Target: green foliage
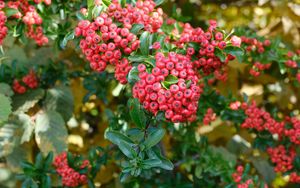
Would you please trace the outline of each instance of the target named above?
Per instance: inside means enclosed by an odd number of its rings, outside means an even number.
[[[143,128],[147,126],[147,120],[146,115],[142,107],[137,99],[136,99],[133,98],[128,101],[128,105],[129,111],[131,118],[136,125],[141,128]]]

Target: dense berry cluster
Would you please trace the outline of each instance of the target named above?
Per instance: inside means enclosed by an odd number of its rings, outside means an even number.
[[[260,75],[261,71],[263,71],[269,69],[271,67],[271,63],[265,64],[263,64],[258,61],[256,61],[253,65],[249,72],[251,75],[256,77]]]
[[[122,8],[118,1],[114,0],[110,5],[108,11],[108,15],[113,18],[118,22],[123,23],[124,27],[129,29],[131,28],[133,24],[143,24],[146,31],[153,32],[157,32],[160,27],[162,26],[163,22],[163,12],[161,8],[155,9],[156,5],[154,1],[150,0],[141,1],[141,0],[137,1],[135,6],[134,8],[131,4],[127,4],[126,7]]]
[[[203,123],[204,125],[208,125],[213,121],[216,119],[216,115],[213,110],[212,108],[208,108],[205,115],[203,119]]]
[[[286,150],[285,146],[281,145],[277,146],[279,147],[273,148],[269,147],[267,150],[267,152],[269,155],[272,162],[276,165],[274,170],[277,172],[286,172],[292,169],[293,167],[293,162],[296,155],[295,149],[291,148],[287,150]]]
[[[56,171],[62,178],[62,183],[64,186],[71,187],[77,187],[80,185],[88,184],[87,183],[87,175],[85,174],[81,174],[74,169],[69,166],[66,152],[63,152],[54,159],[53,165],[56,169]],[[79,167],[79,169],[89,168],[89,161],[85,159]]]
[[[38,80],[36,74],[32,70],[20,80],[16,79],[13,82],[13,89],[16,93],[21,94],[25,93],[27,90],[28,89],[34,89],[38,87]]]
[[[8,29],[5,24],[6,24],[7,18],[4,11],[1,10],[5,7],[5,3],[4,1],[0,1],[0,45],[2,45],[3,41],[7,34],[8,30]]]
[[[199,27],[193,28],[189,23],[180,23],[184,30],[179,34],[179,39],[173,42],[180,48],[186,46],[187,46],[187,55],[194,56],[198,59],[194,63],[197,68],[202,70],[203,74],[209,74],[219,70],[227,64],[229,60],[235,59],[234,57],[228,54],[223,55],[227,58],[223,62],[214,53],[216,49],[220,50],[220,53],[224,53],[222,50],[229,44],[239,46],[240,44],[240,38],[236,36],[233,36],[231,41],[225,41],[224,33],[217,31],[217,23],[211,19],[210,24],[206,32]],[[193,43],[199,46],[199,51],[196,47],[197,50],[193,47],[188,46]],[[174,33],[176,34],[180,32],[175,29]],[[218,73],[221,74],[220,70]]]
[[[23,22],[27,27],[26,33],[27,37],[35,40],[38,45],[43,45],[48,43],[48,39],[43,33],[43,29],[41,25],[42,25],[43,21],[41,17],[34,6],[30,4],[28,0],[22,0],[20,1],[8,1],[5,5],[4,1],[0,1],[1,7],[7,7],[18,10],[17,14],[12,15],[12,18],[19,19],[21,19]],[[3,19],[1,19],[1,24],[0,28],[4,26],[1,25],[5,25],[6,19],[5,20],[0,11],[0,15]],[[51,5],[51,0],[46,0],[43,2],[47,5]],[[35,0],[34,2],[38,4],[39,3],[41,3],[41,0]],[[2,24],[2,20],[4,21],[4,24]],[[4,34],[4,37],[1,37],[2,39],[6,36]]]
[[[124,56],[128,55],[139,48],[140,42],[136,35],[130,32],[130,30],[134,24],[143,24],[146,31],[155,32],[160,28],[163,22],[162,17],[163,13],[161,9],[154,9],[156,4],[152,1],[138,1],[134,7],[128,3],[123,9],[118,1],[113,1],[106,12],[101,14],[91,22],[87,20],[80,21],[75,30],[75,35],[78,37],[83,37],[80,42],[80,47],[88,60],[92,69],[101,72],[105,70],[107,64],[115,65],[115,77],[123,84],[127,83],[126,77],[131,67],[128,61]]]
[[[89,62],[92,69],[100,72],[104,71],[108,63],[114,65],[121,64],[120,60],[122,59],[122,54],[129,54],[133,51],[137,50],[139,46],[139,41],[137,38],[137,36],[132,33],[130,33],[129,29],[124,27],[122,28],[116,25],[110,17],[106,13],[102,13],[100,16],[95,19],[92,23],[86,20],[79,22],[78,26],[75,31],[76,36],[80,36],[84,37],[80,42],[80,47]],[[127,68],[127,71],[119,70],[122,74],[128,72]],[[116,75],[116,79],[120,77],[120,75]],[[125,61],[124,59],[121,61]]]
[[[262,41],[259,40],[255,38],[245,37],[247,36],[241,36],[242,42],[242,43],[246,45],[245,49],[249,52],[256,52],[261,53],[265,52],[265,48],[270,46],[271,45],[271,41],[267,39]]]
[[[290,178],[289,181],[293,183],[298,183],[299,185],[300,181],[300,174],[299,176],[297,172],[293,172],[290,174]]]
[[[300,145],[300,120],[295,117],[286,117],[286,124],[289,126],[286,126],[286,128],[284,132],[285,136],[289,137],[290,141],[297,145]]]
[[[193,121],[196,120],[196,113],[198,105],[198,101],[202,92],[202,89],[198,83],[199,78],[197,74],[193,69],[193,65],[189,57],[171,52],[166,57],[161,53],[157,53],[155,57],[156,59],[156,66],[149,72],[146,71],[146,67],[143,63],[138,66],[139,76],[140,80],[133,86],[133,96],[138,99],[143,104],[144,108],[155,114],[159,111],[165,112],[166,119],[175,122]],[[170,79],[176,78],[174,83]]]
[[[246,105],[248,106],[243,105],[243,108],[247,117],[243,123],[241,125],[242,128],[249,128],[254,129],[258,131],[262,131],[266,130],[273,134],[278,134],[280,137],[284,131],[284,122],[278,122],[274,119],[272,117],[269,113],[257,107],[255,102],[254,102],[250,105]]]
[[[277,134],[279,137],[279,139],[283,139],[283,137],[285,137],[289,139],[292,143],[299,145],[300,143],[300,120],[295,117],[286,117],[284,121],[279,122],[274,119],[270,114],[262,109],[258,108],[255,103],[250,104],[252,105],[242,105],[242,107],[245,111],[245,113],[247,117],[243,123],[241,125],[242,128],[249,128],[254,129],[258,131],[265,131],[265,130],[271,133],[272,134]]]
[[[244,167],[240,165],[238,166],[237,166],[236,170],[237,171],[232,174],[233,181],[236,183],[237,188],[241,188],[258,187],[262,187],[267,188],[269,187],[265,184],[263,184],[260,186],[255,185],[255,184],[251,178],[246,178],[246,176],[244,176]]]

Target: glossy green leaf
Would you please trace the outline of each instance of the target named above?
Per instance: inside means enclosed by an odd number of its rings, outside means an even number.
[[[138,31],[141,31],[144,27],[144,25],[142,24],[133,24],[131,30],[130,28],[130,32],[136,35],[140,32]]]
[[[8,17],[12,16],[18,13],[19,11],[17,9],[13,8],[6,7],[1,10],[4,11],[7,18]]]
[[[105,138],[109,140],[113,143],[117,145],[120,145],[121,141],[131,144],[133,144],[133,142],[130,138],[123,134],[122,134],[119,132],[111,130],[107,131],[105,133]]]
[[[169,74],[171,75],[168,75],[162,83],[163,86],[167,89],[169,89],[172,84],[174,84],[178,83],[178,78],[176,76]]]
[[[144,31],[140,37],[140,50],[142,54],[143,55],[147,55],[149,54],[150,44],[150,33],[148,31]]]
[[[227,46],[224,50],[225,53],[230,54],[234,56],[238,59],[239,62],[242,62],[244,54],[244,50],[242,48],[235,46]]]
[[[137,68],[137,67],[132,67],[132,68],[129,72],[127,77],[128,83],[132,84],[132,85],[141,79],[139,77],[138,74],[139,76],[139,72]]]
[[[136,157],[137,155],[136,151],[133,149],[132,145],[127,142],[125,142],[121,140],[118,146],[119,146],[119,148],[122,152],[123,154],[127,156],[127,157],[132,159]]]
[[[132,98],[128,100],[129,113],[133,121],[138,127],[142,128],[146,127],[147,120],[146,115],[143,109],[138,100],[139,99],[133,98]]]
[[[144,142],[144,144],[146,148],[146,149],[150,149],[151,148],[157,144],[161,141],[165,133],[165,130],[161,128],[156,128],[152,130],[148,135]]]
[[[72,32],[67,33],[61,43],[60,46],[62,49],[65,49],[66,45],[67,45],[68,41],[73,40],[75,38],[75,34],[74,31],[70,31]]]
[[[218,58],[222,61],[220,62],[224,62],[226,59],[226,57],[222,50],[220,48],[215,48],[214,50],[214,54],[218,57],[220,57]]]
[[[161,160],[157,159],[147,159],[143,161],[142,160],[142,165],[143,167],[141,168],[146,169],[148,169],[156,167],[160,167],[161,163],[162,163]]]
[[[156,6],[162,5],[161,4],[165,1],[163,0],[154,0]]]

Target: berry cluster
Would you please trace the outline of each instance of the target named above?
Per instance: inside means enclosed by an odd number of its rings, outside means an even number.
[[[8,30],[8,29],[5,24],[6,24],[7,18],[4,11],[1,10],[5,7],[5,5],[4,1],[0,1],[0,45],[2,45],[3,41],[7,34]]]
[[[249,52],[254,52],[263,53],[265,52],[265,48],[270,46],[271,45],[271,41],[267,39],[262,41],[262,42],[255,38],[245,37],[247,36],[241,36],[242,43],[246,45],[245,49]]]
[[[237,165],[236,172],[232,174],[232,177],[234,181],[237,185],[237,188],[247,188],[251,185],[253,185],[253,183],[252,179],[249,179],[244,182],[243,184],[242,180],[243,181],[242,175],[243,176],[244,171],[244,167],[240,165],[238,167]]]
[[[80,42],[80,47],[82,51],[85,55],[87,59],[90,63],[91,68],[96,71],[100,72],[104,71],[108,63],[114,65],[121,64],[122,54],[129,54],[133,51],[137,50],[139,46],[139,41],[137,38],[137,36],[130,32],[128,28],[122,28],[117,26],[113,21],[106,13],[102,13],[99,17],[96,18],[94,22],[90,22],[86,20],[80,21],[75,31],[76,36],[80,36],[84,37]],[[123,73],[128,72],[127,68],[126,71],[117,71]],[[116,79],[121,76],[116,75]]]
[[[36,8],[32,5],[30,4],[28,0],[22,0],[20,1],[8,1],[6,5],[3,1],[1,1],[4,5],[10,8],[17,9],[18,11],[17,13],[12,16],[12,18],[21,19],[22,19],[23,23],[27,26],[27,30],[26,33],[27,37],[35,40],[38,45],[43,45],[48,43],[48,39],[43,33],[43,29],[41,26],[43,22],[42,18],[40,16],[37,12]],[[45,5],[49,5],[51,4],[51,0],[44,0]],[[42,2],[41,0],[35,0],[34,2],[38,4]]]
[[[300,174],[299,176],[297,172],[293,172],[290,174],[290,178],[289,181],[293,183],[298,183],[299,185],[300,181]]]
[[[161,27],[163,23],[163,12],[161,8],[155,9],[156,5],[154,1],[150,0],[141,1],[141,0],[137,1],[135,6],[134,8],[131,4],[127,4],[126,7],[122,8],[118,1],[119,0],[113,0],[108,9],[108,13],[109,17],[116,19],[114,20],[121,23],[125,26],[124,27],[129,29],[131,28],[133,24],[143,24],[146,31],[153,32],[157,32],[160,27],[161,29]]]
[[[295,144],[300,145],[300,120],[295,117],[286,117],[286,124],[290,126],[285,126],[287,127],[284,132],[285,136],[289,137],[290,141],[294,143]]]
[[[224,62],[221,61],[220,58],[215,55],[215,49],[218,48],[223,54],[223,49],[229,44],[239,46],[240,44],[240,38],[236,36],[232,36],[231,41],[225,41],[224,36],[222,32],[217,31],[217,24],[215,21],[211,20],[207,31],[203,31],[200,27],[194,28],[189,24],[185,23],[186,24],[180,23],[184,30],[180,34],[178,39],[173,42],[175,44],[180,48],[184,47],[185,45],[189,46],[191,42],[199,45],[199,50],[195,51],[195,49],[191,47],[187,47],[187,55],[194,56],[198,59],[194,63],[197,69],[201,69],[204,74],[209,74],[219,70],[227,64],[229,60],[233,60],[234,58],[233,56],[225,54],[224,55],[226,58]],[[177,34],[180,31],[175,30],[173,33]],[[220,70],[218,73],[221,74]]]
[[[71,187],[77,187],[80,185],[88,184],[87,183],[87,175],[85,174],[81,174],[74,169],[69,166],[66,152],[64,152],[54,158],[53,166],[56,168],[56,172],[62,177],[62,183],[64,186]],[[79,169],[89,168],[89,161],[85,159],[79,167]]]
[[[144,108],[155,114],[159,111],[164,111],[166,119],[175,122],[193,121],[196,120],[196,113],[198,105],[198,101],[202,92],[202,88],[198,84],[199,77],[193,69],[193,65],[189,57],[171,52],[165,56],[161,53],[157,53],[155,57],[156,61],[156,66],[149,72],[146,71],[146,67],[143,63],[138,66],[139,76],[140,80],[133,86],[133,96],[138,99],[143,104]],[[176,78],[174,82],[169,81],[171,78]]]
[[[258,61],[256,61],[253,65],[249,72],[251,75],[256,77],[260,75],[261,71],[263,71],[269,69],[271,67],[271,63],[265,64],[263,64]]]
[[[216,119],[216,115],[213,110],[212,108],[208,108],[205,115],[203,119],[203,123],[204,125],[208,125],[213,121]]]
[[[274,172],[286,172],[292,169],[293,167],[293,162],[296,155],[296,151],[292,148],[289,148],[287,151],[285,147],[286,146],[280,145],[278,147],[274,148],[269,147],[267,150],[268,155],[269,155],[272,162],[276,165],[274,170],[276,171]]]
[[[242,106],[245,111],[245,113],[247,117],[243,123],[241,125],[242,128],[249,128],[254,129],[258,131],[262,131],[266,130],[273,134],[278,134],[280,137],[284,131],[284,122],[278,122],[274,119],[272,117],[269,113],[257,107],[255,102],[251,103],[253,104],[247,106],[245,105]]]
[[[247,105],[243,104],[241,109],[245,110],[245,115],[246,113],[247,117],[244,121],[241,126],[243,128],[249,128],[254,129],[258,131],[262,131],[266,130],[272,134],[278,134],[280,140],[284,137],[288,138],[292,143],[299,145],[300,143],[299,134],[300,136],[300,120],[295,117],[287,117],[286,116],[285,121],[279,122],[272,118],[270,114],[267,112],[257,107],[254,101],[251,105]]]
[[[129,63],[129,61],[125,58],[124,57],[121,61],[116,63],[115,74],[115,78],[122,84],[126,84],[127,82],[127,76],[132,67]]]
[[[92,69],[101,72],[105,70],[107,64],[115,65],[115,77],[123,84],[127,83],[126,77],[131,68],[127,59],[125,59],[124,55],[128,55],[139,48],[140,42],[136,35],[130,32],[130,30],[134,24],[143,24],[146,31],[155,32],[160,28],[163,22],[162,17],[163,13],[161,9],[154,10],[156,4],[152,1],[145,0],[147,1],[138,1],[135,7],[127,3],[123,9],[118,1],[113,1],[108,8],[106,12],[101,14],[91,22],[87,20],[80,21],[75,30],[75,35],[78,37],[83,37],[80,42],[80,47],[89,62]],[[157,43],[153,48],[158,48]]]
[[[23,77],[21,81],[20,81],[16,79],[13,82],[13,89],[16,93],[20,94],[24,94],[27,90],[28,88],[30,89],[34,89],[38,87],[38,80],[34,72],[34,71],[31,70],[27,75]]]
[[[232,174],[233,181],[236,183],[237,188],[242,188],[257,187],[251,178],[247,179],[246,178],[243,174],[244,174],[244,167],[240,165],[238,166],[237,166],[236,170],[237,171]],[[262,184],[264,188],[268,188],[267,184]],[[245,179],[247,180],[244,180]]]

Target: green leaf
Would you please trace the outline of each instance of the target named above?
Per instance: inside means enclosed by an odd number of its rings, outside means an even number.
[[[126,131],[128,132],[126,132],[129,138],[135,142],[137,142],[137,143],[141,141],[143,139],[144,135],[144,133],[142,129],[138,128],[132,128],[128,130]]]
[[[9,17],[18,13],[19,11],[17,9],[13,8],[10,8],[6,7],[1,10],[4,11],[7,18],[8,17]]]
[[[128,142],[125,142],[121,140],[118,146],[119,146],[119,148],[122,152],[123,154],[127,156],[127,157],[132,159],[136,157],[137,155],[136,151],[133,149],[131,144],[128,144]]]
[[[142,55],[149,55],[150,39],[150,33],[148,31],[144,31],[140,37],[140,48]]]
[[[9,97],[5,96],[5,95],[0,93],[0,105],[1,103],[0,112],[0,123],[6,121],[11,113],[12,111],[11,102]]]
[[[162,83],[163,86],[167,89],[169,89],[172,84],[174,84],[178,83],[178,78],[176,76],[169,74],[171,75],[168,75]]]
[[[218,58],[219,56],[220,61],[223,62],[226,60],[226,56],[225,55],[221,49],[216,47],[214,51],[214,53]]]
[[[24,94],[20,95],[16,95],[12,97],[13,104],[12,102],[12,104],[14,113],[17,114],[23,112],[27,112],[30,108],[34,107],[34,106],[38,101],[44,97],[44,90],[39,88],[39,89],[32,90],[27,92]]]
[[[159,147],[154,147],[156,148],[149,149],[146,151],[148,156],[148,157],[154,159],[152,158],[159,159],[161,161],[161,165],[159,167],[166,170],[173,170],[174,166],[171,161],[166,158],[163,156],[162,155],[160,150]]]
[[[47,90],[45,102],[45,107],[47,110],[51,110],[59,112],[62,116],[66,122],[71,118],[73,113],[74,107],[74,100],[72,92],[70,88],[68,87],[62,86],[58,86],[60,87],[57,87]]]
[[[119,0],[119,2],[122,8],[124,8],[126,4],[126,0]]]
[[[132,29],[131,27],[130,32],[136,35],[138,34],[138,32],[144,28],[144,25],[142,24],[133,24]]]
[[[203,166],[199,165],[197,167],[196,165],[195,172],[195,176],[200,179],[201,177],[202,179],[202,167]]]
[[[67,45],[68,41],[73,40],[75,37],[75,33],[76,32],[72,31],[68,33],[67,33],[61,43],[60,46],[62,49],[65,49],[66,45]]]
[[[35,168],[40,169],[42,169],[43,165],[43,157],[41,153],[40,152],[36,155],[35,162]]]
[[[53,160],[54,156],[53,152],[49,152],[45,159],[44,164],[44,168],[47,169],[51,167]]]
[[[68,135],[64,120],[60,114],[54,111],[44,111],[46,112],[41,112],[37,115],[36,119],[35,136],[38,146],[43,153],[46,154],[52,151],[56,154],[60,153],[66,150],[67,148],[67,137]]]
[[[5,83],[0,83],[0,94],[2,94],[9,97],[13,96],[14,93],[11,88],[10,85],[9,85]]]
[[[103,9],[103,6],[95,6],[92,10],[92,17],[95,18],[99,16]]]
[[[284,62],[278,62],[279,68],[281,74],[285,74],[287,70],[287,68]]]
[[[138,100],[139,99],[133,98],[132,98],[128,100],[129,113],[133,121],[138,127],[143,128],[146,126],[146,122],[147,120],[146,115],[143,109]]]
[[[122,183],[126,182],[129,178],[130,177],[130,173],[125,173],[121,172],[120,176],[120,180]]]
[[[110,7],[108,6],[112,3],[111,2],[110,0],[102,0],[102,1],[106,7]]]
[[[119,132],[111,130],[107,131],[105,133],[105,138],[109,140],[113,143],[119,146],[121,142],[121,141],[126,142],[130,144],[134,144],[130,138],[123,134],[122,134]]]
[[[86,15],[85,17],[81,12],[77,11],[76,14],[77,19],[80,20],[85,20],[86,19]]]
[[[157,42],[159,42],[161,47],[165,46],[164,45],[166,36],[164,35],[159,35],[157,38]]]
[[[160,167],[161,163],[162,163],[161,160],[157,159],[148,159],[143,161],[142,162],[142,168],[144,169],[148,169],[156,167]]]
[[[135,83],[140,80],[139,79],[139,78],[138,74],[139,76],[139,72],[137,68],[138,67],[132,67],[132,68],[129,72],[127,78],[128,82],[133,85]]]
[[[134,56],[129,56],[128,59],[130,62],[145,62],[143,61],[149,60],[149,56],[139,55],[132,55]]]
[[[242,62],[244,54],[244,50],[242,48],[235,46],[227,46],[224,50],[225,53],[230,54],[234,56],[238,59],[239,62]]]
[[[161,128],[156,128],[152,130],[149,134],[147,138],[145,139],[144,144],[146,149],[150,149],[151,148],[160,142],[164,135],[165,134],[165,130]]]
[[[90,8],[94,6],[94,0],[87,0],[87,7]]]
[[[157,6],[161,5],[164,1],[165,0],[154,0],[154,1],[156,5]]]

